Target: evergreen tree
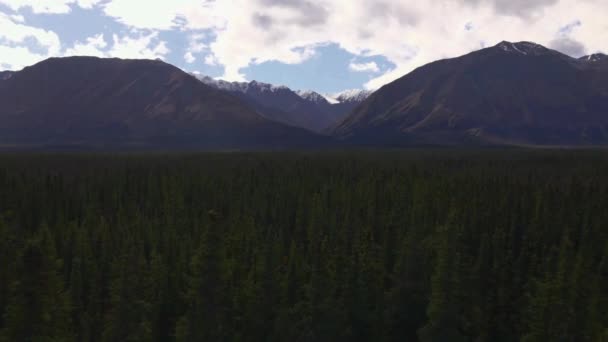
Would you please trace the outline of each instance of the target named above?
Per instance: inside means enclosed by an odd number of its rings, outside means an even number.
[[[33,239],[28,240],[16,259],[15,276],[10,286],[10,292],[4,318],[4,327],[0,335],[3,341],[49,341],[74,341],[74,336],[70,320],[70,302],[61,280],[60,271],[62,267],[61,260],[57,258],[54,242],[48,227],[44,225]]]

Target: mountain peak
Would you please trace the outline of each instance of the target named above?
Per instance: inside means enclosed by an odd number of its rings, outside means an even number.
[[[530,55],[535,56],[540,55],[550,50],[541,45],[531,42],[524,41],[520,42],[513,42],[503,41],[498,44],[495,47],[505,52],[510,53],[525,55]]]
[[[334,104],[339,103],[337,100],[329,96],[326,96],[318,93],[314,91],[309,90],[305,91],[299,90],[295,92],[302,98],[306,100],[310,101],[314,103],[321,103],[326,102],[330,104]]]
[[[224,148],[281,147],[287,144],[305,145],[316,140],[317,136],[305,130],[266,118],[252,105],[236,96],[205,85],[176,67],[160,61],[108,59],[84,57],[48,59],[17,72],[9,79],[0,81],[0,145],[25,144],[29,146],[124,146],[151,147]]]
[[[608,103],[606,92],[608,85],[608,72],[603,63],[593,64],[576,60],[557,51],[529,42],[502,42],[495,46],[458,57],[428,64],[384,86],[358,107],[334,129],[333,133],[342,138],[358,143],[372,141],[379,144],[456,144],[467,143],[496,144],[557,145],[608,144],[608,134],[601,129],[608,123],[605,113]]]
[[[262,91],[268,91],[272,92],[289,90],[289,88],[283,85],[275,85],[267,83],[259,82],[254,80],[250,82],[249,81],[248,85],[259,89]]]
[[[587,62],[595,63],[597,62],[608,61],[608,55],[601,53],[596,53],[590,55],[579,58],[579,60]]]
[[[360,89],[352,89],[350,90],[346,90],[342,92],[333,95],[332,97],[336,99],[338,102],[343,103],[357,102],[361,102],[371,95],[372,91]]]

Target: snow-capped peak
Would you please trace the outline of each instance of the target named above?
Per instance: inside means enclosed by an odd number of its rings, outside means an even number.
[[[215,79],[207,76],[192,74],[202,82],[217,89],[233,92],[245,93],[256,92],[272,92],[291,91],[287,86],[278,86],[266,83],[256,81],[246,82],[231,82]],[[372,91],[357,89],[351,89],[332,95],[322,94],[309,90],[304,91],[300,90],[294,92],[303,99],[316,103],[321,103],[326,102],[332,105],[340,103],[350,103],[361,102],[371,95]]]
[[[249,82],[248,85],[249,87],[253,87],[261,90],[262,91],[275,92],[283,90],[291,90],[287,87],[282,85],[274,85],[266,83],[258,82],[254,80],[254,81]]]
[[[519,42],[515,43],[504,41],[495,46],[505,52],[521,54],[522,55],[539,55],[549,50],[541,45],[535,43],[529,42]]]
[[[275,92],[283,90],[290,90],[285,86],[278,86],[270,84],[254,81],[248,82],[230,82],[222,80],[214,79],[208,76],[193,75],[196,77],[202,82],[218,89],[223,90],[234,92],[240,92],[245,93],[251,89],[255,89],[262,92]]]
[[[338,102],[342,103],[357,102],[361,102],[363,101],[372,94],[372,91],[359,89],[352,89],[348,90],[332,95],[331,97],[335,98]]]
[[[310,90],[304,91],[300,90],[295,92],[303,99],[316,103],[318,103],[327,102],[331,104],[336,104],[340,102],[329,96],[320,94],[314,91],[310,91]]]

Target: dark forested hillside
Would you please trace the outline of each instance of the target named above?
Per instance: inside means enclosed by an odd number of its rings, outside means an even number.
[[[608,158],[604,152],[501,151],[458,151],[429,150],[379,153],[158,155],[136,156],[2,155],[0,164],[0,341],[517,341],[608,341]]]

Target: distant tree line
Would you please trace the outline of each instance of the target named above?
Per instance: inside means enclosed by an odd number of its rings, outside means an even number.
[[[0,341],[459,341],[608,341],[608,156],[600,152],[414,150],[387,152],[216,154],[186,155],[4,155],[0,158]]]

